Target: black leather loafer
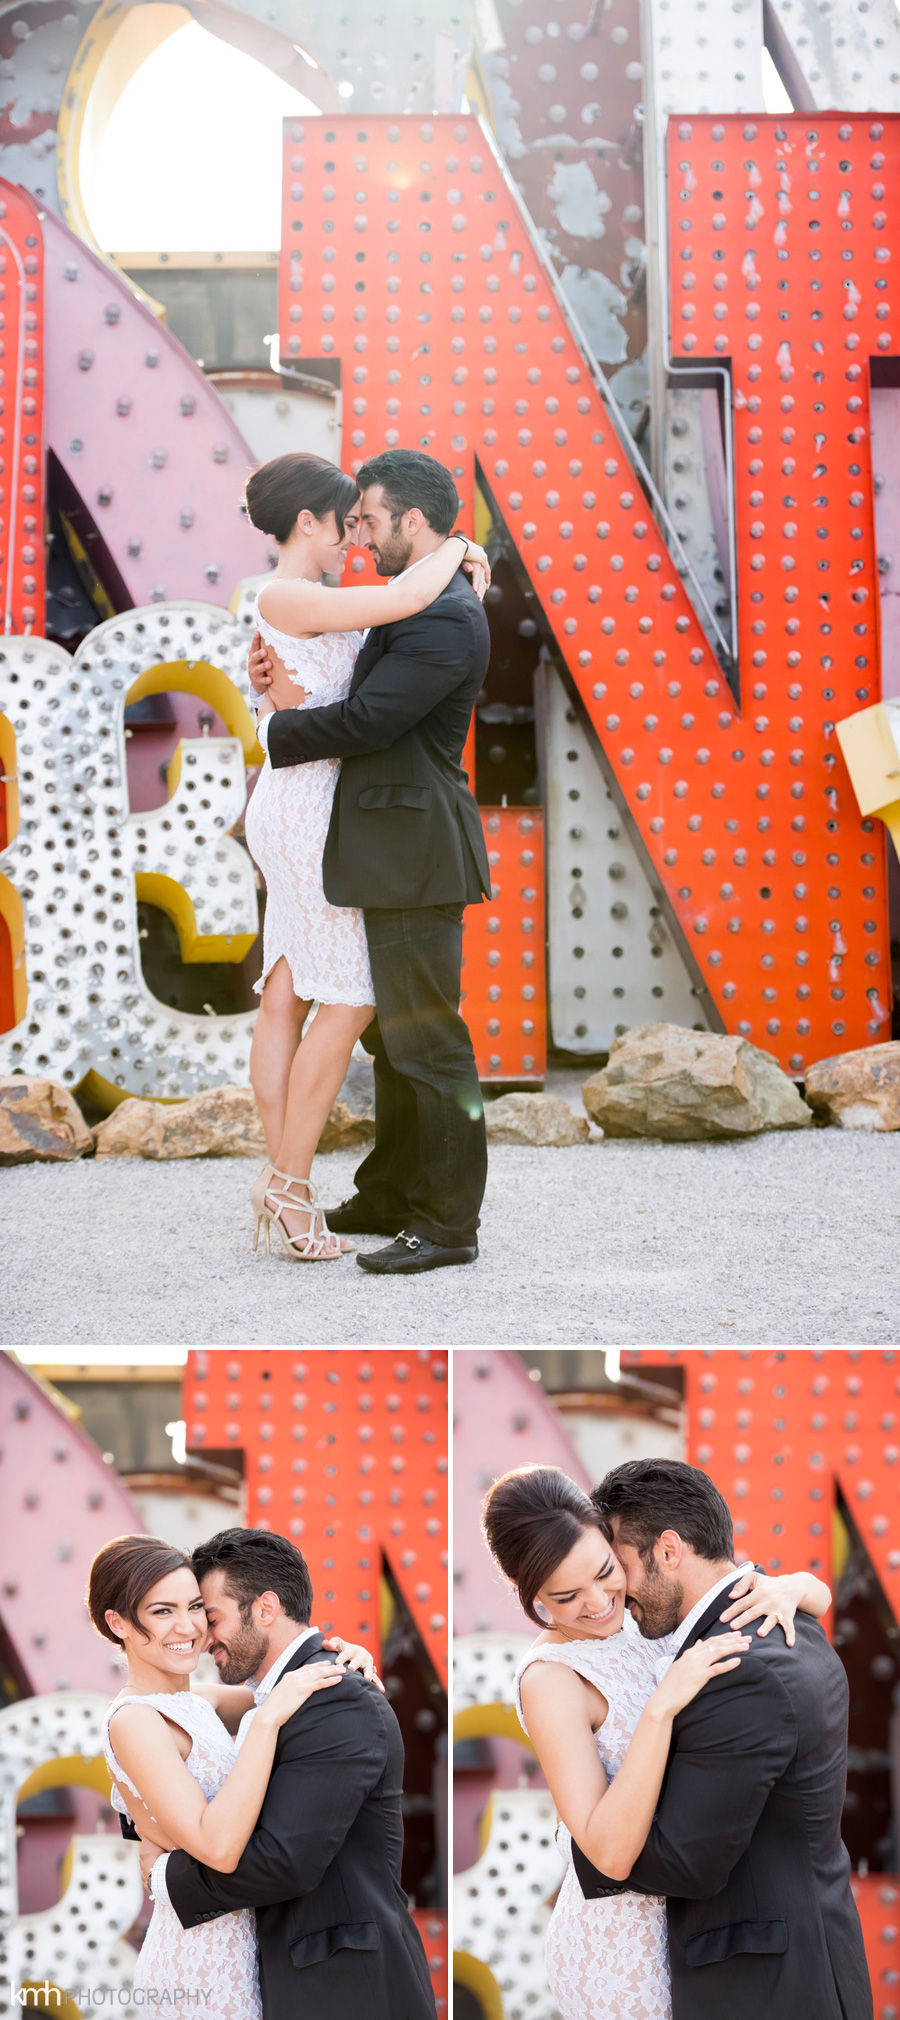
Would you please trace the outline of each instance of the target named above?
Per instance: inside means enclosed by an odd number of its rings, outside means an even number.
[[[359,1195],[355,1195],[334,1208],[326,1208],[325,1213],[328,1228],[335,1233],[351,1235],[356,1234],[393,1235],[397,1223],[385,1223],[375,1216]]]
[[[387,1248],[368,1254],[357,1254],[356,1263],[366,1272],[380,1275],[415,1274],[439,1268],[473,1263],[478,1257],[478,1244],[462,1247],[447,1247],[425,1238],[401,1232]]]

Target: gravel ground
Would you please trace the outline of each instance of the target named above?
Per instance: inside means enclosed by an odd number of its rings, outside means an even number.
[[[492,1152],[478,1264],[414,1279],[379,1281],[366,1276],[352,1260],[314,1267],[251,1255],[247,1190],[257,1167],[241,1159],[153,1163],[126,1159],[0,1170],[0,1224],[5,1265],[0,1341],[6,1345],[382,1345],[705,1344],[728,1341],[758,1345],[897,1344],[900,1313],[896,1199],[900,1190],[900,1134],[877,1136],[816,1129],[712,1145],[601,1141],[562,1151],[501,1147]],[[336,1152],[319,1161],[316,1176],[326,1205],[351,1191],[355,1156]]]

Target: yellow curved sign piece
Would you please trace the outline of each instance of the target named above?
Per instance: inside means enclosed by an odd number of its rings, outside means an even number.
[[[230,734],[240,739],[246,766],[260,766],[264,761],[264,754],[257,737],[255,723],[246,704],[234,683],[222,669],[207,662],[180,660],[146,667],[129,688],[125,700],[125,707],[149,695],[167,692],[185,692],[206,700],[225,724]],[[174,793],[180,776],[175,752],[168,783],[170,798]]]
[[[465,1951],[453,1951],[453,1982],[467,1988],[478,2001],[485,2020],[504,2020],[504,2013],[500,1989],[494,1976],[487,1964]]]

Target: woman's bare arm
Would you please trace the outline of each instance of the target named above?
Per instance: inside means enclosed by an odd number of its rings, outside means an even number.
[[[592,1723],[592,1706],[597,1696],[575,1672],[561,1666],[536,1662],[522,1675],[521,1696],[527,1726],[559,1813],[577,1844],[599,1870],[615,1881],[626,1879],[647,1838],[657,1805],[669,1752],[673,1718],[710,1678],[737,1667],[748,1640],[727,1635],[699,1642],[672,1665],[642,1711],[620,1770],[609,1784],[597,1752]]]
[[[257,1820],[274,1759],[276,1732],[274,1724],[254,1721],[234,1768],[215,1799],[209,1802],[183,1760],[173,1732],[160,1713],[147,1705],[125,1705],[117,1711],[111,1725],[117,1757],[141,1796],[145,1811],[151,1816],[154,1839],[159,1843],[160,1835],[220,1872],[232,1872]]]
[[[448,585],[467,555],[461,539],[451,535],[443,544],[403,575],[388,581],[382,586],[331,587],[301,579],[273,577],[260,592],[259,603],[262,616],[275,628],[297,638],[348,631],[396,622],[419,613],[434,601]],[[480,559],[484,551],[470,543],[468,554]]]
[[[171,1726],[154,1707],[126,1701],[113,1714],[115,1752],[152,1821],[153,1839],[160,1843],[160,1834],[216,1871],[233,1873],[256,1823],[268,1785],[279,1727],[318,1689],[339,1686],[343,1674],[332,1664],[309,1664],[282,1677],[255,1715],[234,1766],[214,1798],[209,1802],[188,1769]]]
[[[559,1814],[579,1843],[583,1842],[581,1831],[607,1794],[609,1783],[596,1747],[594,1718],[602,1724],[609,1710],[604,1701],[574,1670],[555,1664],[534,1661],[522,1675],[520,1689],[524,1721]]]

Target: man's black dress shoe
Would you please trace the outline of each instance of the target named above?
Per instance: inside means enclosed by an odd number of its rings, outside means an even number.
[[[337,1234],[375,1234],[392,1235],[396,1224],[383,1222],[376,1217],[359,1195],[354,1195],[333,1209],[325,1209],[326,1222],[330,1230]]]
[[[385,1275],[422,1273],[434,1269],[475,1262],[478,1255],[477,1243],[463,1247],[448,1247],[425,1238],[401,1232],[387,1248],[368,1254],[357,1254],[356,1261],[361,1268],[370,1273]]]

